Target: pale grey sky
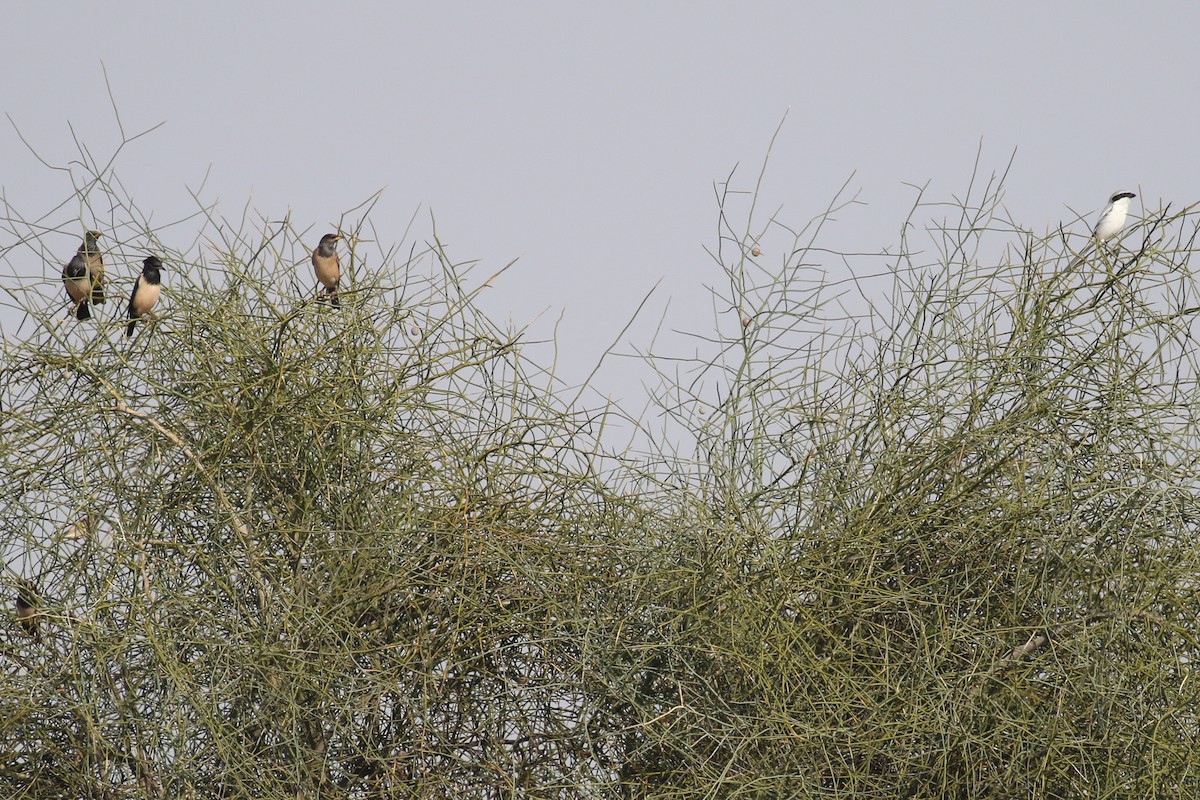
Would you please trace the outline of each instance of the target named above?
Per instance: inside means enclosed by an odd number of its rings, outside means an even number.
[[[484,301],[493,316],[520,324],[551,308],[534,332],[548,336],[561,308],[560,361],[564,378],[579,380],[655,281],[663,280],[646,323],[630,334],[642,346],[669,298],[668,325],[706,329],[711,307],[701,286],[721,278],[701,247],[715,243],[714,185],[739,161],[744,185],[752,181],[779,120],[789,112],[767,178],[764,203],[798,224],[820,211],[850,174],[866,206],[847,213],[823,241],[827,246],[865,252],[893,244],[915,192],[904,183],[930,184],[928,198],[947,200],[964,192],[982,140],[982,171],[1001,171],[1016,148],[1005,204],[1019,222],[1042,231],[1077,212],[1093,214],[1116,188],[1138,191],[1135,211],[1169,200],[1180,206],[1198,199],[1193,93],[1200,11],[1190,3],[707,3],[322,3],[295,0],[285,3],[208,2],[186,8],[160,2],[11,4],[5,12],[7,74],[2,107],[44,158],[62,164],[76,156],[70,129],[95,153],[107,153],[119,141],[102,70],[103,63],[127,131],[166,124],[122,153],[117,172],[141,209],[166,222],[195,209],[188,192],[212,168],[204,195],[234,217],[246,202],[274,220],[290,209],[295,225],[322,231],[379,188],[388,187],[372,218],[398,241],[415,209],[424,210],[414,238],[427,239],[429,208],[456,260],[481,259],[486,273],[521,258]],[[6,122],[0,132],[7,202],[32,219],[70,196],[70,182],[36,162]],[[601,375],[598,389],[637,403],[637,387],[617,364]],[[66,260],[78,242],[69,205],[46,221],[65,226],[51,247]]]

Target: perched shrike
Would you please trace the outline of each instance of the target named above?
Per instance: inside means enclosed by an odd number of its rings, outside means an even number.
[[[1123,226],[1126,220],[1131,199],[1137,197],[1133,192],[1124,191],[1113,194],[1108,203],[1100,215],[1093,231],[1093,236],[1096,241],[1101,243],[1113,237]]]

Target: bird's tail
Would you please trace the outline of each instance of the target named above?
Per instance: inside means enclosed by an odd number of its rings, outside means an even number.
[[[91,315],[87,301],[82,301],[77,306],[75,312],[75,316],[77,320],[82,321],[90,319]]]
[[[136,325],[136,319],[133,319],[127,324],[125,333],[126,337],[132,337],[134,333]]]
[[[1094,248],[1096,243],[1093,237],[1089,242],[1069,265],[1068,270],[1073,270],[1085,261]]]

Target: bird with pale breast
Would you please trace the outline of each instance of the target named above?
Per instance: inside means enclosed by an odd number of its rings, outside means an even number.
[[[1073,269],[1083,263],[1095,248],[1104,246],[1105,242],[1114,237],[1123,227],[1127,218],[1130,202],[1136,196],[1133,192],[1123,191],[1118,191],[1111,196],[1108,202],[1098,217],[1087,244],[1075,257],[1068,268]]]
[[[77,320],[85,320],[91,317],[89,303],[97,304],[106,302],[104,290],[104,268],[102,255],[98,242],[102,233],[90,230],[85,233],[83,242],[73,257],[64,267],[62,278],[68,295],[75,307],[74,314]]]
[[[65,538],[69,540],[78,540],[90,538],[95,528],[95,519],[92,511],[87,511],[66,529]]]
[[[136,280],[129,300],[128,311],[129,322],[126,327],[126,337],[131,337],[135,330],[137,320],[144,316],[154,316],[153,309],[159,300],[161,292],[161,278],[160,271],[163,267],[161,260],[154,256],[150,256],[143,260],[143,269],[141,274]]]
[[[327,297],[334,308],[340,308],[340,302],[338,298],[338,286],[340,278],[340,265],[335,243],[341,240],[341,236],[337,234],[326,234],[321,239],[319,244],[312,254],[312,262],[318,282],[322,288],[318,289],[317,301],[324,301]]]
[[[1113,237],[1125,224],[1131,199],[1137,197],[1134,193],[1127,191],[1122,191],[1113,194],[1105,208],[1101,213],[1093,230],[1093,237],[1099,242],[1103,242]]]

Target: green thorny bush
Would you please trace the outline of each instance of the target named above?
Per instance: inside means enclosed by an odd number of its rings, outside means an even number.
[[[635,416],[561,385],[521,335],[491,324],[475,304],[481,283],[432,241],[403,255],[376,247],[367,207],[350,229],[341,311],[314,301],[307,254],[323,230],[205,217],[189,250],[169,249],[110,179],[80,187],[85,206],[111,209],[48,232],[8,211],[9,311],[24,320],[6,339],[0,378],[0,452],[7,593],[28,580],[42,615],[38,642],[12,617],[0,633],[0,794],[24,798],[1099,798],[1200,796],[1197,642],[1196,373],[1191,350],[1193,212],[1153,211],[1081,261],[1086,221],[1035,236],[1002,217],[1000,178],[976,187],[911,243],[912,219],[891,255],[838,257],[815,244],[834,214],[855,203],[842,196],[800,230],[758,215],[756,193],[718,184],[719,228],[710,255],[728,282],[713,290],[716,326],[686,359],[646,354],[661,380],[649,412]],[[126,341],[111,304],[88,324],[68,319],[57,271],[84,225],[110,231],[111,265],[154,251],[166,261],[164,313]],[[820,266],[840,260],[859,278],[838,282]],[[616,430],[635,431],[632,448],[611,445]],[[29,280],[30,261],[44,264],[44,280]]]

